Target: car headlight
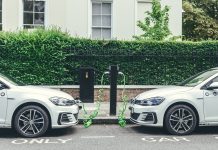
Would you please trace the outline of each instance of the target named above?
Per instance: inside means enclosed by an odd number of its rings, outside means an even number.
[[[144,106],[155,106],[160,104],[166,99],[163,97],[150,97],[152,98],[148,98],[143,100],[135,100],[135,104],[141,105]]]
[[[54,104],[58,106],[71,106],[75,104],[76,104],[75,100],[70,100],[65,98],[57,97],[51,97],[49,100]]]

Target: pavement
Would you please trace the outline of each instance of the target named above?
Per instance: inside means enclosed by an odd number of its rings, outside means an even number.
[[[122,128],[117,125],[93,125],[88,128],[84,128],[81,124],[73,127],[65,129],[58,129],[49,131],[45,136],[38,138],[34,139],[30,138],[20,138],[13,130],[9,129],[0,129],[0,149],[3,150],[55,150],[109,150],[122,150],[120,149],[129,150],[194,150],[217,150],[218,144],[218,127],[202,127],[196,130],[192,135],[186,136],[175,136],[169,135],[161,128],[156,128],[146,127],[135,125],[128,125],[124,128]]]
[[[100,107],[100,111],[99,111],[98,115],[93,121],[94,124],[117,124],[117,121],[119,113],[120,108],[122,108],[122,102],[117,102],[117,111],[116,109],[117,115],[112,116],[108,115],[110,114],[110,103],[108,102],[102,102]],[[84,103],[85,108],[88,114],[92,114],[93,112],[96,108],[96,103]],[[128,108],[130,104],[128,102],[127,107],[125,112],[125,116],[128,124],[132,123],[129,121],[130,116],[130,112]],[[83,109],[81,109],[79,115],[79,119],[80,123],[82,123],[84,118],[84,113]],[[80,106],[82,106],[81,103]]]

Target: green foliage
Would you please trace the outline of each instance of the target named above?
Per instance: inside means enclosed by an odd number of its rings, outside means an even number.
[[[183,21],[183,30],[184,38],[190,40],[199,40],[218,39],[218,0],[184,0],[183,3],[184,14]]]
[[[18,32],[20,33],[1,32],[0,37],[0,67],[1,73],[5,73],[12,77],[16,77],[19,80],[23,81],[24,83],[35,84],[56,84],[64,82],[65,78],[61,78],[61,81],[59,76],[65,76],[66,72],[64,65],[65,65],[66,54],[65,50],[67,46],[70,42],[70,39],[68,35],[60,32],[58,30],[54,29],[45,32],[41,29],[30,33],[26,31]]]
[[[201,71],[218,65],[218,41],[192,42],[153,42],[131,41],[102,41],[85,39],[71,38],[67,33],[62,33],[55,29],[46,31],[42,30],[38,30],[31,32],[26,32],[26,31],[14,33],[8,33],[0,32],[0,72],[17,78],[27,84],[33,84],[37,85],[42,84],[46,85],[69,84],[78,84],[78,69],[81,67],[86,67],[90,66],[96,68],[96,84],[100,84],[100,79],[103,72],[107,70],[109,65],[119,64],[120,69],[126,76],[127,84],[149,85],[166,84],[174,84],[192,75]],[[121,84],[121,78],[120,80],[119,84]]]
[[[151,12],[147,11],[145,13],[146,17],[145,17],[144,21],[138,21],[137,26],[144,31],[144,34],[139,36],[134,36],[135,39],[140,40],[154,40],[161,41],[165,39],[171,34],[169,28],[169,17],[168,13],[169,11],[169,7],[167,6],[165,6],[162,10],[161,5],[159,0],[152,0],[152,10]]]

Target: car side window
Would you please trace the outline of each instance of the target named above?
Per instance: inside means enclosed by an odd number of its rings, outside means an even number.
[[[216,77],[215,78],[211,80],[202,87],[201,89],[207,89],[207,87],[208,87],[214,82],[218,82],[218,76]]]
[[[218,77],[217,77],[213,79],[211,83],[216,82],[218,82]]]
[[[0,81],[0,90],[7,89],[8,89],[8,86],[4,84],[4,83]]]

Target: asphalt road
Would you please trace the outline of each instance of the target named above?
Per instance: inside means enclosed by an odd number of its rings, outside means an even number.
[[[53,130],[48,133],[43,137],[35,139],[29,139],[21,138],[17,135],[10,129],[0,129],[0,150],[153,150],[151,149],[158,150],[206,150],[204,149],[213,150],[218,150],[218,127],[202,127],[198,129],[194,134],[187,136],[172,136],[167,134],[163,129],[157,128],[153,128],[145,127],[134,125],[129,125],[125,128],[121,128],[117,125],[94,125],[87,129],[80,125],[77,126],[70,128],[65,129]]]

